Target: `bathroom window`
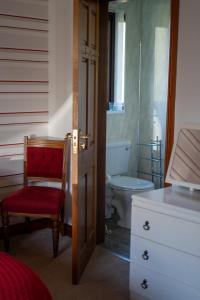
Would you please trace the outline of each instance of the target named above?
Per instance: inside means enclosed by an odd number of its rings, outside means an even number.
[[[109,92],[108,111],[124,111],[125,92],[124,94],[125,88],[125,48],[126,26],[125,16],[124,12],[113,12],[109,14]]]

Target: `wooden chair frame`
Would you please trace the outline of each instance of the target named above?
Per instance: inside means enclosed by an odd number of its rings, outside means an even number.
[[[24,138],[24,187],[28,185],[29,182],[57,182],[61,183],[61,189],[65,192],[66,187],[67,173],[68,144],[67,136],[64,140],[59,140],[48,138],[38,138],[40,137],[28,138],[26,135]],[[27,176],[27,147],[45,147],[53,149],[63,149],[63,162],[62,179],[55,178],[43,177],[36,177],[38,176],[31,177]],[[2,220],[4,232],[4,242],[6,251],[9,251],[9,216],[17,216],[19,217],[24,216],[25,218],[26,231],[30,232],[30,217],[35,217],[48,218],[53,221],[52,231],[53,243],[53,249],[54,257],[57,257],[58,250],[59,234],[59,217],[61,217],[62,232],[64,232],[64,220],[65,204],[65,200],[59,215],[41,214],[21,213],[5,211],[2,211]]]

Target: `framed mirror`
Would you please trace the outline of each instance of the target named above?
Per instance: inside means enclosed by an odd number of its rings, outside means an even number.
[[[166,182],[173,184],[190,188],[191,190],[196,189],[200,190],[200,124],[196,125],[192,124],[194,125],[189,125],[185,126],[180,129],[176,140],[174,144],[168,169],[166,178]]]

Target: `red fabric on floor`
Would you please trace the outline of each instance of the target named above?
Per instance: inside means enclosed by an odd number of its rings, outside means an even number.
[[[0,300],[53,300],[48,290],[44,284],[31,269],[15,259],[8,255],[0,251]]]

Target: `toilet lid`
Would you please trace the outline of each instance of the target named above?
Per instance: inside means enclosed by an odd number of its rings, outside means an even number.
[[[110,179],[109,183],[111,187],[115,187],[120,189],[135,190],[140,191],[150,189],[154,189],[154,183],[151,182],[147,180],[142,180],[144,179],[130,177],[124,176],[114,176]]]

